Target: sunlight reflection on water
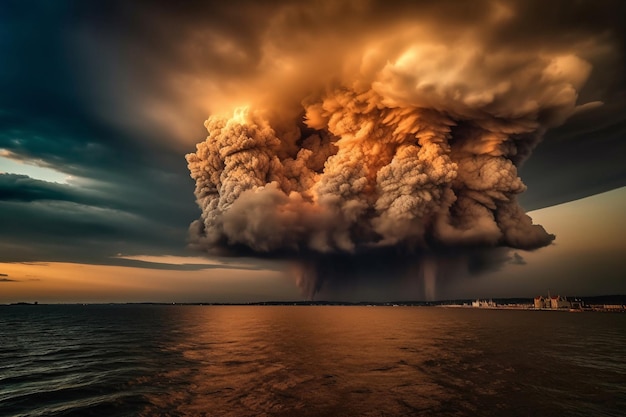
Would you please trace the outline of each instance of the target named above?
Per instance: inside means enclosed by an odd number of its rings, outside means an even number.
[[[95,306],[79,307],[39,306],[37,311],[4,308],[0,320],[0,409],[10,410],[9,415],[173,415],[186,416],[219,415],[328,416],[435,415],[441,416],[616,415],[626,406],[626,366],[623,354],[626,343],[626,316],[620,315],[404,307],[274,306]]]

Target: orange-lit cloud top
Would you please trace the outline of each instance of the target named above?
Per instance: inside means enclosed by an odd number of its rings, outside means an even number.
[[[593,15],[591,3],[568,7],[569,3],[548,7],[536,1],[486,0],[465,4],[454,1],[333,1],[323,0],[310,2],[284,1],[266,4],[243,0],[234,4],[220,2],[202,7],[189,5],[175,9],[156,3],[147,10],[129,5],[123,7],[142,16],[133,29],[126,29],[127,38],[120,40],[121,48],[133,65],[126,74],[114,78],[115,85],[105,87],[112,92],[124,87],[134,109],[139,108],[160,127],[170,128],[170,137],[189,143],[195,140],[193,127],[199,117],[220,113],[232,114],[235,108],[246,105],[268,114],[274,123],[295,118],[304,97],[320,97],[329,86],[346,85],[359,89],[381,82],[401,90],[419,77],[420,83],[409,90],[420,93],[419,105],[443,105],[449,110],[449,101],[441,104],[442,94],[460,103],[496,106],[509,104],[522,105],[521,112],[531,111],[536,99],[561,101],[568,98],[543,89],[548,96],[537,97],[535,93],[560,72],[573,83],[575,91],[591,69],[583,61],[605,63],[614,52],[615,41],[596,19],[571,22],[578,16]],[[121,102],[119,118],[132,125],[141,122]],[[546,80],[532,80],[540,72],[536,65],[546,70]],[[407,99],[398,91],[389,91],[394,99]],[[499,103],[505,95],[510,102]],[[117,60],[125,61],[124,56],[116,56]],[[560,9],[571,11],[566,16]],[[102,35],[90,34],[86,39]]]
[[[493,38],[508,25],[515,25],[517,13],[513,3],[489,2],[469,20],[455,22],[427,8],[420,13],[378,15],[375,3],[319,2],[306,5],[289,5],[276,9],[260,39],[258,64],[235,86],[227,85],[224,102],[219,94],[210,97],[214,106],[227,111],[238,102],[248,105],[229,114],[215,114],[204,123],[210,135],[187,158],[202,215],[191,227],[194,242],[209,251],[238,246],[260,253],[351,253],[383,247],[402,247],[421,252],[438,252],[438,248],[503,246],[531,249],[549,244],[555,238],[533,222],[518,204],[515,197],[526,189],[516,170],[548,128],[559,125],[578,110],[601,103],[577,104],[578,93],[590,74],[591,64],[581,56],[583,47],[595,46],[587,39],[568,43],[498,42]],[[246,54],[226,42],[220,51],[229,56]]]

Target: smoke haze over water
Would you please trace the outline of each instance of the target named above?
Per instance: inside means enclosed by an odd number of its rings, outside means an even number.
[[[321,2],[309,4],[283,4],[266,13],[262,32],[257,34],[255,66],[244,65],[251,57],[243,41],[239,44],[216,38],[216,49],[230,66],[240,61],[241,76],[223,75],[223,87],[214,95],[213,113],[205,123],[209,135],[187,158],[202,216],[189,227],[192,245],[212,253],[244,253],[298,260],[300,288],[311,297],[325,286],[336,289],[354,283],[413,276],[422,283],[421,297],[436,298],[436,277],[453,277],[461,270],[480,271],[509,260],[505,248],[536,249],[550,244],[555,237],[525,214],[516,197],[526,189],[517,171],[548,128],[558,126],[575,113],[601,103],[578,104],[578,94],[591,73],[590,52],[605,47],[599,39],[571,35],[553,36],[550,43],[541,42],[537,34],[518,40],[509,29],[523,23],[523,8],[514,2],[489,2],[465,11],[464,6],[408,4],[391,11],[374,2]]]

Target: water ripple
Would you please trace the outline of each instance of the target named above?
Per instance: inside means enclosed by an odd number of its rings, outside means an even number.
[[[525,416],[529,415],[618,416],[626,406],[626,359],[626,315],[584,314],[543,314],[535,312],[485,311],[425,308],[112,306],[40,306],[36,307],[0,307],[0,416],[257,416],[379,416],[383,415],[448,416]]]

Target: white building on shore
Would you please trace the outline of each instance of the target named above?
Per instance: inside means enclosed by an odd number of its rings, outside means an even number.
[[[571,302],[567,300],[567,298],[559,295],[555,296],[548,295],[548,297],[538,296],[534,298],[534,309],[570,309],[572,306]]]
[[[491,300],[487,301],[488,300],[480,300],[478,299],[472,302],[472,307],[481,308],[492,308],[496,307],[496,303],[495,302]]]

